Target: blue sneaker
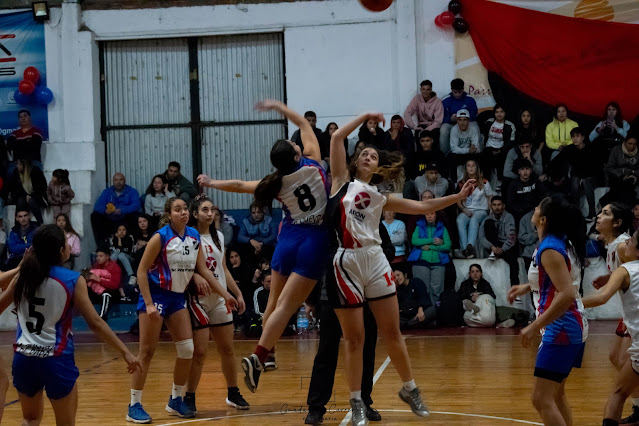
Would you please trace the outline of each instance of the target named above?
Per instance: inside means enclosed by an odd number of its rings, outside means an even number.
[[[132,406],[130,404],[128,408],[128,413],[126,417],[127,421],[140,424],[144,424],[151,423],[152,420],[150,415],[145,411],[140,403],[137,403]]]
[[[182,397],[172,398],[170,397],[167,405],[166,406],[166,411],[173,415],[177,415],[181,418],[191,418],[195,417],[195,412],[190,409],[183,401]]]

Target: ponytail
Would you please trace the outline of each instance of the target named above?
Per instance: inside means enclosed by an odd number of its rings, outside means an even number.
[[[279,171],[276,171],[262,179],[257,186],[254,193],[254,201],[253,206],[258,208],[261,210],[265,210],[270,211],[272,207],[272,200],[277,197],[281,189],[283,176],[281,175]]]
[[[572,245],[575,253],[581,265],[584,265],[584,261],[586,253],[586,245],[587,241],[585,220],[579,208],[562,197],[557,195],[545,198],[540,204],[541,215],[545,216],[548,222],[547,233],[559,236],[566,236]],[[567,244],[567,249],[571,248]]]
[[[254,206],[264,210],[270,211],[272,207],[272,202],[278,195],[281,189],[283,176],[293,173],[296,169],[299,162],[294,160],[297,153],[291,141],[280,139],[273,146],[270,153],[270,160],[276,171],[261,180],[255,190],[254,197],[255,197]]]

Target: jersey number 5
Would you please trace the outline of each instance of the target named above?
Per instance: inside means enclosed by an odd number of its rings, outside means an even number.
[[[303,184],[294,191],[294,195],[297,197],[298,205],[301,210],[305,212],[309,211],[315,208],[316,204],[316,200],[311,193],[309,186],[305,184]]]
[[[29,316],[35,319],[35,326],[33,322],[27,322],[27,328],[30,333],[40,335],[45,321],[44,315],[36,310],[36,306],[44,306],[46,300],[43,298],[34,297],[29,305]]]

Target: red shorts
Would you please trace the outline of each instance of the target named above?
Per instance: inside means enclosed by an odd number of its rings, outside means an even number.
[[[620,319],[617,327],[615,332],[617,336],[622,337],[631,337],[627,330],[627,329],[623,321],[623,319]]]

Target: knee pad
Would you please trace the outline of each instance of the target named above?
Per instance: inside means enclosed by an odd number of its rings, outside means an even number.
[[[192,337],[191,339],[187,339],[175,343],[177,353],[177,357],[181,359],[192,359],[194,351],[194,345]]]

